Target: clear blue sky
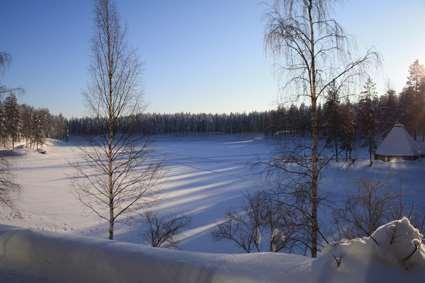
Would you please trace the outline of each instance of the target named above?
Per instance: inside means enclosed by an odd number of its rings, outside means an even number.
[[[261,110],[275,108],[279,93],[277,79],[272,64],[272,60],[265,55],[263,41],[265,4],[259,0],[121,0],[116,2],[123,21],[127,25],[129,46],[136,48],[144,64],[144,73],[141,80],[149,112],[220,112]],[[92,33],[93,2],[88,0],[0,0],[0,50],[9,52],[13,59],[11,66],[1,80],[11,87],[23,87],[26,93],[19,100],[38,107],[47,107],[54,113],[62,113],[69,117],[84,115],[84,101],[81,94],[87,84],[87,72],[89,61],[89,46]],[[400,90],[405,83],[408,66],[417,58],[425,63],[425,0],[345,0],[336,9],[337,17],[344,26],[347,32],[355,37],[360,51],[372,46],[381,53],[383,60],[382,68],[376,73],[379,89],[383,90],[388,79],[395,90]]]

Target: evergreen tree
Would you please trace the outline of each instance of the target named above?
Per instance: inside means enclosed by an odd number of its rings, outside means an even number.
[[[5,120],[4,106],[1,102],[0,104],[0,141],[4,147],[5,146],[6,146],[7,139],[6,122],[5,124],[6,118]]]
[[[340,104],[338,90],[335,85],[332,85],[327,94],[326,101],[324,108],[324,124],[326,132],[327,138],[327,144],[333,145],[335,153],[335,158],[338,163],[339,157],[339,142],[341,138],[341,125]]]
[[[25,105],[21,105],[21,136],[25,139],[25,143],[27,147],[32,146],[33,138],[33,108],[29,106]]]
[[[415,61],[409,68],[409,74],[407,83],[406,87],[410,89],[416,93],[421,93],[425,77],[425,68],[421,63],[420,65],[419,60],[415,60]]]
[[[378,113],[378,132],[381,134],[386,134],[393,127],[396,122],[400,121],[400,115],[398,97],[395,91],[390,88],[384,95],[380,97]]]
[[[40,145],[44,144],[45,134],[47,125],[46,124],[46,116],[44,111],[40,110],[36,111],[35,111],[33,117],[32,115],[33,135],[33,141],[36,147],[36,149],[38,149]]]
[[[15,142],[18,141],[19,135],[19,129],[20,115],[16,96],[13,94],[9,94],[11,95],[7,96],[4,102],[5,125],[6,134],[9,140],[10,140],[12,144],[12,148],[13,150],[15,146]]]
[[[341,113],[340,117],[341,125],[341,149],[345,150],[346,156],[345,161],[352,160],[352,153],[355,136],[355,130],[356,126],[354,109],[349,100],[345,104],[341,105]]]
[[[419,128],[422,128],[422,132],[425,128],[420,126],[421,122],[425,122],[425,116],[423,115],[423,111],[425,104],[425,70],[424,66],[420,64],[417,59],[409,68],[409,74],[405,89],[403,91],[400,96],[400,100],[403,112],[402,120],[409,130],[413,135],[416,141]]]
[[[359,102],[358,111],[358,116],[359,126],[361,131],[368,146],[370,165],[372,165],[373,161],[372,157],[376,147],[377,123],[377,106],[376,108],[377,101],[377,97],[376,86],[370,77],[367,81],[361,94],[361,98]]]

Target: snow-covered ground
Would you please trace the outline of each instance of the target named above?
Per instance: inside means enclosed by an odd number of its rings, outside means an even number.
[[[371,236],[332,244],[327,246],[322,254],[316,259],[283,253],[231,254],[218,254],[196,253],[153,248],[144,246],[119,242],[46,233],[38,233],[11,227],[0,226],[0,281],[12,283],[37,283],[41,282],[62,283],[72,282],[93,283],[137,282],[142,283],[256,283],[376,283],[380,282],[391,283],[410,283],[423,282],[425,278],[425,250],[422,244],[422,235],[412,226],[406,217],[386,224],[378,228]]]
[[[225,252],[240,252],[231,242],[214,242],[210,232],[223,218],[225,212],[230,209],[237,209],[241,206],[245,193],[271,187],[262,168],[253,165],[256,161],[269,159],[277,148],[275,141],[259,136],[235,136],[163,137],[155,137],[151,145],[156,157],[164,162],[164,176],[159,185],[156,195],[158,201],[151,209],[166,215],[189,215],[192,219],[191,223],[179,237],[183,239],[179,246],[182,250],[220,253]],[[68,142],[49,142],[46,154],[21,149],[13,156],[7,157],[11,164],[16,180],[22,187],[20,194],[16,196],[16,204],[21,215],[2,213],[1,223],[50,231],[97,237],[106,237],[106,226],[77,200],[70,179],[75,170],[68,163],[79,159],[81,139],[72,139]],[[368,167],[367,154],[361,150],[355,153],[357,160],[354,165],[349,166],[345,163],[331,163],[323,173],[320,188],[329,194],[331,199],[336,201],[355,188],[360,178],[366,177],[383,181],[391,190],[400,191],[409,199],[415,200],[417,208],[425,205],[425,161],[417,161],[390,163],[376,162],[373,167]],[[143,241],[142,236],[143,224],[140,217],[135,216],[118,226],[116,236],[117,240],[139,243]]]

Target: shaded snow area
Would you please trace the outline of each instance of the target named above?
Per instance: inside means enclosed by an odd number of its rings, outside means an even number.
[[[425,278],[425,250],[422,245],[422,235],[410,223],[407,218],[403,218],[380,227],[369,237],[342,242],[330,245],[314,260],[306,257],[281,253],[237,254],[217,254],[197,253],[155,248],[120,242],[34,232],[4,226],[0,228],[0,282],[25,282],[29,283],[48,282],[113,283],[118,282],[129,283],[133,282],[144,283],[264,283],[331,283],[335,282],[354,283],[370,283],[423,282]]]
[[[196,253],[148,247],[121,242],[42,233],[16,229],[9,227],[0,227],[0,282],[6,282],[15,283],[19,282],[32,283],[44,282],[65,283],[134,283],[217,283],[238,282],[244,283],[265,282],[309,282],[311,260],[305,257],[294,255],[265,253],[261,254],[218,254]]]
[[[164,215],[178,216],[183,215],[191,217],[191,223],[178,238],[183,240],[178,247],[184,250],[210,252],[240,252],[231,242],[215,242],[211,236],[211,230],[223,220],[224,213],[229,209],[240,209],[246,193],[264,189],[263,170],[253,164],[260,160],[269,160],[273,150],[273,143],[266,140],[261,136],[228,136],[208,137],[155,137],[150,146],[153,151],[153,157],[162,162],[164,175],[156,190],[150,197],[156,202],[149,209]],[[85,144],[80,139],[74,139],[67,143],[51,144],[47,146],[47,155],[27,150],[26,154],[9,157],[16,180],[22,187],[20,194],[15,196],[19,215],[3,213],[1,223],[40,230],[106,238],[107,226],[79,202],[75,193],[75,189],[71,184],[71,178],[75,172],[69,163],[80,159],[79,146]],[[117,225],[116,240],[138,243],[142,242],[143,218],[136,215],[130,218],[125,218]]]

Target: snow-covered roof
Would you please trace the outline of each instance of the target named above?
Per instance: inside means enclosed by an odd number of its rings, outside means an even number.
[[[383,141],[377,149],[376,154],[384,156],[418,156],[422,154],[422,150],[420,145],[411,137],[405,128],[403,124],[396,123],[393,128],[387,135]]]

